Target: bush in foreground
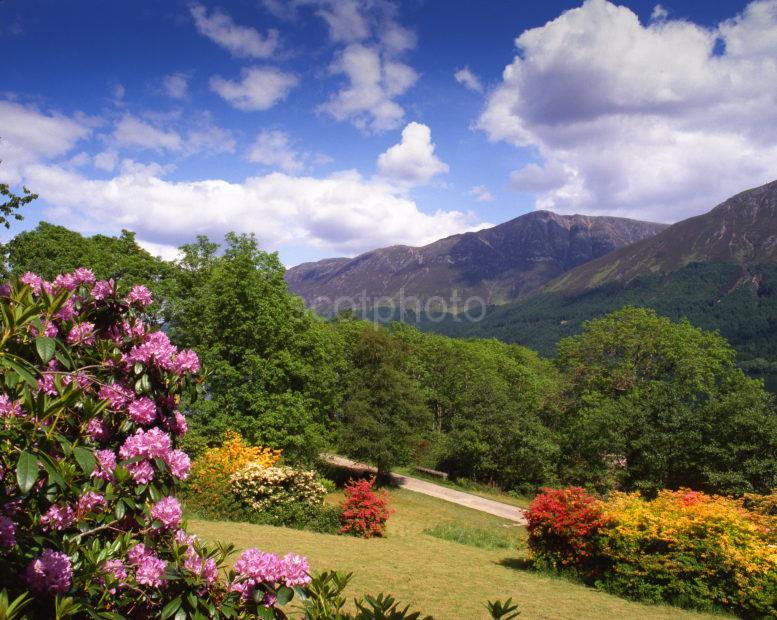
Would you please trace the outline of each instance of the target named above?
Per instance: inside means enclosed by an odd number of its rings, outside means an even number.
[[[178,480],[188,477],[189,457],[174,446],[186,429],[186,420],[177,407],[180,397],[197,386],[199,362],[193,351],[180,351],[155,327],[146,311],[152,295],[140,285],[121,295],[113,281],[97,281],[88,269],[79,269],[48,282],[30,273],[0,290],[0,365],[4,377],[0,390],[0,573],[5,591],[0,599],[20,608],[30,617],[227,617],[284,616],[280,607],[310,581],[306,559],[290,554],[282,558],[253,549],[246,550],[228,573],[223,565],[230,549],[207,547],[183,530],[181,506],[172,494]]]
[[[774,614],[777,604],[777,519],[768,514],[747,510],[742,501],[686,490],[660,492],[655,500],[646,500],[637,493],[614,493],[604,502],[589,496],[581,489],[547,490],[533,502],[529,512],[529,545],[538,561],[555,568],[574,567],[583,579],[601,588],[626,597],[703,609],[722,608],[744,617],[762,617]]]

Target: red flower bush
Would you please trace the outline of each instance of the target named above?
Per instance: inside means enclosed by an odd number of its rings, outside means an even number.
[[[345,499],[341,505],[342,513],[340,534],[347,533],[366,538],[384,536],[386,523],[392,511],[388,507],[388,496],[384,489],[379,493],[374,490],[374,479],[366,480],[350,481],[344,489]]]
[[[604,515],[601,502],[588,494],[580,486],[561,489],[553,489],[545,488],[532,502],[527,513],[529,538],[529,546],[537,559],[548,566],[558,569],[569,567],[579,569],[594,563],[595,537],[598,531],[609,522]]]

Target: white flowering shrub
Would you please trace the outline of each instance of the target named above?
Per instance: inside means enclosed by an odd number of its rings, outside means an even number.
[[[326,488],[318,480],[318,474],[314,471],[302,470],[286,466],[266,467],[259,463],[249,463],[237,471],[231,478],[231,487],[235,496],[251,509],[261,512],[284,505],[296,504],[321,505],[327,492]]]

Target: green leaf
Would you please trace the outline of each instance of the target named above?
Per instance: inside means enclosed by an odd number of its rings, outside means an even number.
[[[294,595],[294,591],[290,588],[285,586],[282,586],[276,591],[277,603],[280,606],[284,606],[290,601],[291,601]]]
[[[180,608],[182,604],[182,600],[180,596],[179,596],[169,601],[162,610],[160,616],[161,620],[166,620],[175,614]]]
[[[56,344],[54,339],[44,336],[40,336],[35,339],[35,344],[37,352],[41,360],[44,364],[49,362],[54,356],[56,349]]]
[[[22,450],[19,456],[16,473],[17,475],[17,480],[20,490],[25,494],[31,489],[37,480],[38,476],[38,460],[34,455]]]
[[[73,449],[73,453],[79,465],[86,475],[91,475],[96,466],[96,461],[92,450],[81,446],[80,446]]]
[[[67,489],[67,485],[59,471],[57,463],[45,453],[41,453],[39,457],[43,466],[47,473],[49,478],[49,482],[57,485],[63,490]]]

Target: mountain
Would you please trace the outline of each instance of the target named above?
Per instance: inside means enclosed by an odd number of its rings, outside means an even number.
[[[567,216],[545,211],[535,211],[488,229],[451,236],[422,247],[394,246],[371,251],[352,259],[336,258],[302,264],[287,270],[286,277],[290,290],[302,296],[310,307],[324,313],[331,312],[336,298],[352,298],[360,305],[360,296],[366,296],[368,308],[384,306],[402,299],[418,299],[422,305],[435,296],[450,301],[455,294],[462,300],[477,296],[489,304],[501,304],[521,298],[568,270],[615,250],[653,236],[667,225],[611,217]]]
[[[645,306],[676,320],[686,318],[693,324],[706,329],[717,329],[737,350],[741,365],[754,373],[765,375],[771,388],[777,390],[777,185],[777,181],[737,194],[703,215],[684,220],[653,236],[576,267],[550,282],[530,296],[513,303],[490,309],[481,321],[449,320],[437,323],[421,323],[420,327],[457,336],[495,337],[510,342],[518,342],[551,356],[559,339],[580,332],[582,322],[627,305]]]

